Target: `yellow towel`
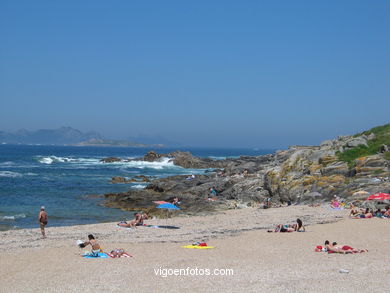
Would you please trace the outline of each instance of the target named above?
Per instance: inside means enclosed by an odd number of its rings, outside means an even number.
[[[215,247],[213,246],[206,246],[190,245],[185,245],[187,246],[182,246],[183,248],[198,249],[210,249]]]

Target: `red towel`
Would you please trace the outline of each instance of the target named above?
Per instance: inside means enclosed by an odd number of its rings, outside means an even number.
[[[119,256],[115,256],[112,254],[107,252],[106,254],[112,258],[128,257],[132,257],[133,256],[127,253],[123,253],[121,256],[117,257]]]

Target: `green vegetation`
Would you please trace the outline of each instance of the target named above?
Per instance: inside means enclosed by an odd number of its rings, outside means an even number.
[[[380,147],[384,144],[390,146],[390,123],[385,125],[376,127],[356,135],[353,137],[357,137],[363,135],[368,135],[372,133],[375,134],[375,138],[368,141],[368,146],[360,145],[350,150],[340,153],[341,152],[336,153],[339,160],[347,162],[350,167],[354,167],[354,162],[357,158],[366,156],[373,155],[379,152]],[[390,161],[390,152],[385,152],[385,158]]]

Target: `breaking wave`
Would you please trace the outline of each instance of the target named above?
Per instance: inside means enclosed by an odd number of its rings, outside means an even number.
[[[12,178],[24,176],[20,173],[8,171],[0,171],[0,177],[10,177]]]
[[[7,162],[2,162],[1,161],[0,166],[11,166],[15,164],[15,163],[11,161],[5,161]]]
[[[131,187],[131,188],[139,190],[143,189],[148,185],[146,184],[137,184],[132,186]]]
[[[6,216],[2,216],[1,219],[4,220],[14,220],[20,218],[24,218],[27,216],[24,214],[16,214],[18,215]]]
[[[35,157],[39,163],[49,165],[54,164],[65,163],[79,165],[80,167],[87,166],[96,165],[103,166],[101,165],[110,166],[117,166],[121,168],[125,168],[146,169],[157,169],[159,170],[165,168],[174,168],[172,167],[181,168],[174,165],[172,161],[168,158],[164,158],[159,161],[154,162],[140,161],[131,161],[130,158],[122,160],[117,162],[103,163],[100,158],[72,158],[68,157],[48,156],[43,157],[43,156]]]
[[[42,163],[43,164],[63,163],[72,162],[77,161],[77,159],[70,158],[64,157],[50,156],[44,157],[40,156],[38,157],[37,158],[38,162]]]
[[[180,168],[177,166],[175,166],[173,162],[168,158],[164,158],[159,161],[154,162],[140,161],[136,161],[122,162],[118,163],[121,164],[127,167],[139,169],[147,169],[147,168],[160,170],[166,168]]]

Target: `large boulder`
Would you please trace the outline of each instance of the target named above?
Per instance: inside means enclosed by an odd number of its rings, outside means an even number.
[[[143,160],[149,162],[153,162],[157,161],[161,159],[162,155],[161,155],[154,151],[149,151],[143,158]]]
[[[348,149],[358,147],[356,146],[362,145],[367,147],[367,140],[363,137],[362,136],[354,138],[347,142],[347,143],[344,147]]]

